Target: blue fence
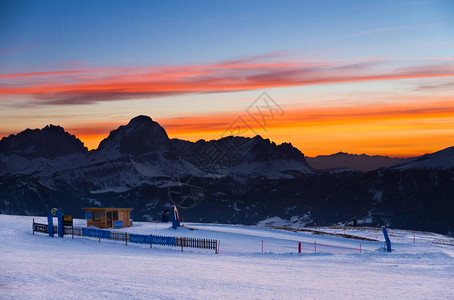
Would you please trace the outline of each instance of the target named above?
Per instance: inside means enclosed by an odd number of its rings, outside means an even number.
[[[103,239],[122,241],[126,243],[131,242],[131,243],[150,244],[150,248],[152,244],[161,245],[181,247],[182,252],[184,247],[193,248],[211,249],[218,253],[218,240],[195,238],[177,237],[153,235],[130,234],[126,232],[118,231],[112,231],[92,228],[70,227],[64,227],[64,235],[78,236],[85,237],[98,238],[100,242]],[[40,224],[33,222],[33,234],[36,232],[47,232],[48,224]],[[55,233],[57,229],[55,225],[54,229]]]
[[[104,230],[95,229],[89,228],[82,228],[82,234],[83,236],[99,238],[108,239],[110,239],[110,231]]]

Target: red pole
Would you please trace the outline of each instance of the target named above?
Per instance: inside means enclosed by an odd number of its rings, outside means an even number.
[[[298,253],[301,253],[301,242],[299,242],[298,245]]]
[[[262,241],[262,254],[263,252],[263,239]]]
[[[314,251],[316,254],[316,241],[314,241]]]

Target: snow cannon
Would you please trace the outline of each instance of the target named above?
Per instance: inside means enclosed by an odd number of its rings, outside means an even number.
[[[387,252],[391,252],[392,251],[391,246],[391,242],[389,238],[389,236],[387,232],[387,230],[385,226],[382,227],[382,228],[385,239],[386,246],[386,250]]]
[[[170,213],[172,221],[172,227],[173,229],[177,229],[177,227],[180,227],[180,219],[178,211],[175,205],[174,204],[171,210],[171,213]]]

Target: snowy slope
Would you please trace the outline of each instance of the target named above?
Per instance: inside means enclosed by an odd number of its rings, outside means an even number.
[[[0,154],[0,162],[2,167],[0,169],[0,175],[9,173],[13,174],[30,175],[41,177],[50,176],[56,172],[77,168],[84,165],[84,160],[87,155],[85,154],[74,154],[52,158],[53,159],[42,157],[28,158],[14,154],[8,155]]]
[[[398,163],[394,164],[387,168],[400,170],[407,169],[417,168],[430,169],[450,169],[454,168],[454,147],[450,147],[434,153],[424,155],[419,157],[407,159]]]
[[[270,179],[293,178],[292,173],[296,172],[300,174],[313,174],[314,172],[308,168],[306,163],[300,161],[292,160],[270,160],[272,161],[260,162],[244,162],[235,166],[231,167],[228,174],[235,177],[239,178],[244,177],[248,178],[263,177]]]
[[[394,252],[386,253],[382,251],[383,241],[363,243],[365,250],[360,254],[355,247],[359,241],[300,232],[295,233],[287,231],[245,226],[210,224],[184,224],[194,229],[181,228],[175,231],[168,224],[135,222],[135,226],[124,230],[132,232],[216,238],[221,241],[220,254],[216,255],[213,251],[203,251],[187,249],[183,252],[176,248],[130,244],[126,246],[119,242],[82,238],[52,238],[40,233],[32,235],[31,229],[32,217],[0,215],[0,298],[4,299],[93,298],[138,299],[230,299],[234,298],[251,299],[301,299],[305,298],[348,299],[356,298],[365,299],[449,299],[454,293],[454,262],[453,239],[445,238],[446,245],[428,243],[444,236],[417,233],[417,243],[394,236],[395,232],[391,230],[391,239],[396,239]],[[317,241],[320,245],[329,244],[335,247],[319,248],[318,253],[306,247],[301,255],[296,253],[297,240]],[[363,235],[379,238],[374,230],[364,230]],[[352,252],[334,253],[343,246]],[[76,225],[84,225],[85,220],[75,220]],[[261,253],[261,240],[263,240],[265,253]],[[36,221],[44,222],[45,217]]]

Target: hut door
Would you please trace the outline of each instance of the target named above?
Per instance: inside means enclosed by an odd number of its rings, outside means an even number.
[[[112,227],[112,214],[111,212],[107,212],[107,225],[108,227]]]

